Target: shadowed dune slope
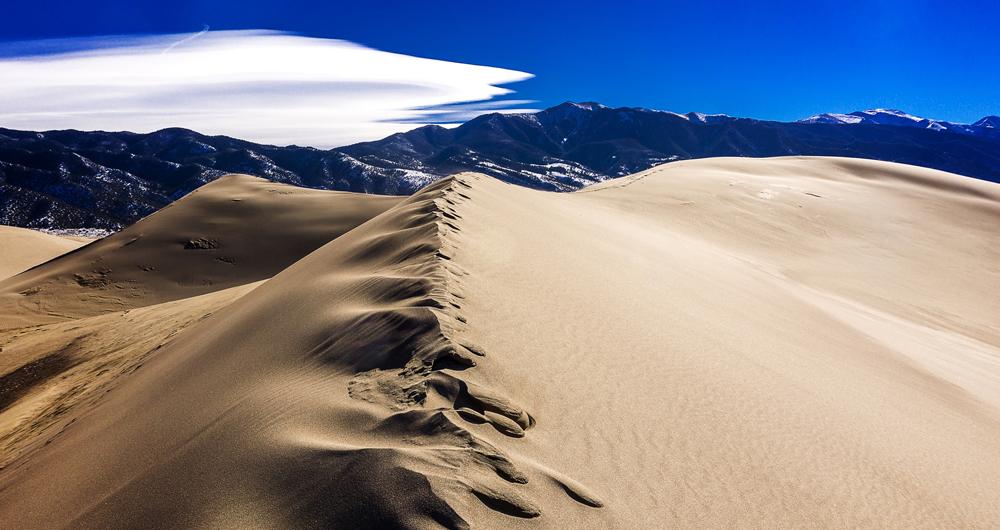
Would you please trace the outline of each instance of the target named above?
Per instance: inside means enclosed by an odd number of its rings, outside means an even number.
[[[75,422],[77,417],[95,403],[117,383],[118,378],[132,374],[182,331],[237,299],[261,283],[256,282],[194,297],[128,310],[31,327],[0,331],[0,469],[29,455]]]
[[[244,175],[229,175],[208,184],[154,214],[113,235],[0,283],[0,329],[64,320],[160,303],[203,294],[268,278],[324,244],[396,204],[400,198],[298,188]]]
[[[0,520],[21,528],[220,527],[454,528],[707,527],[992,527],[1000,523],[1000,334],[995,319],[1000,282],[1000,186],[933,171],[885,163],[830,158],[712,159],[676,163],[570,194],[535,192],[470,173],[440,181],[318,249],[263,284],[176,335],[94,404],[84,408],[48,444],[0,471]]]
[[[0,281],[84,245],[87,241],[78,240],[61,237],[27,229],[0,225]]]

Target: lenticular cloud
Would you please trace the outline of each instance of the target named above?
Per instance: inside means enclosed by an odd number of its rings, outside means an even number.
[[[0,53],[0,127],[36,130],[76,128],[146,132],[173,126],[185,127],[209,134],[224,134],[266,143],[330,147],[379,137],[424,123],[446,121],[456,103],[495,111],[494,105],[475,104],[512,92],[498,85],[529,79],[531,74],[505,69],[427,59],[376,50],[349,42],[262,31],[222,31],[180,35],[109,37],[8,44]]]

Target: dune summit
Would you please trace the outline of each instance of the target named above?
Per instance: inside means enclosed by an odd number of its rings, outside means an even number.
[[[442,180],[405,199],[294,190],[280,210],[332,223],[294,246],[276,234],[267,245],[231,244],[254,273],[215,274],[203,257],[267,225],[270,202],[245,214],[229,209],[223,232],[177,228],[212,222],[214,209],[189,208],[209,196],[219,205],[269,184],[235,176],[213,184],[118,234],[1,283],[0,343],[4,374],[0,380],[0,521],[11,527],[601,528],[672,527],[988,527],[1000,524],[1000,301],[999,185],[930,170],[888,163],[836,158],[720,159],[677,162],[566,194],[532,191],[469,172]],[[126,264],[148,254],[165,264],[138,276],[107,274],[105,289],[134,285],[140,294],[118,308],[99,295],[90,310],[85,283],[69,280],[96,260]],[[131,255],[127,241],[139,236],[149,249]],[[351,214],[334,221],[324,217],[337,205]],[[305,237],[279,222],[271,233]]]

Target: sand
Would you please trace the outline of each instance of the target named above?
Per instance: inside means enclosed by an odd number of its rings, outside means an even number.
[[[34,230],[0,225],[0,281],[20,273],[28,269],[82,246],[91,241],[86,239],[55,236]]]
[[[212,292],[269,278],[300,258],[397,203],[401,198],[299,188],[245,175],[229,175],[208,184],[150,216],[125,229],[64,257],[0,283],[0,329],[61,321],[156,304]]]
[[[451,177],[391,206],[268,276],[243,275],[226,289],[156,296],[139,309],[60,318],[38,327],[13,327],[0,336],[1,347],[43,357],[83,330],[79,367],[103,357],[116,365],[97,392],[81,368],[49,367],[48,372],[69,374],[92,398],[59,397],[58,375],[23,383],[0,414],[0,426],[18,439],[0,474],[0,522],[19,528],[217,527],[472,528],[828,527],[996,527],[1000,521],[1000,334],[996,320],[1000,287],[1000,186],[930,170],[858,159],[807,158],[715,159],[674,163],[566,195],[532,191],[471,173]],[[44,399],[68,410],[19,429],[12,412]],[[116,354],[101,348],[143,326],[143,346]],[[174,241],[152,229],[144,237]],[[4,358],[8,376],[20,369]]]

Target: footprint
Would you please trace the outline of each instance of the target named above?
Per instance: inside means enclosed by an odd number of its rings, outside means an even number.
[[[490,488],[480,486],[480,489],[472,489],[471,491],[483,504],[492,509],[512,516],[524,518],[532,518],[539,517],[541,513],[540,509],[525,499],[514,493],[502,493]]]
[[[569,496],[578,502],[594,508],[600,508],[604,506],[603,502],[598,499],[595,495],[590,492],[583,486],[569,478],[550,476],[551,480],[561,487]]]
[[[519,438],[524,437],[525,433],[523,428],[513,420],[503,415],[486,410],[483,414],[486,419],[490,422],[495,429],[504,434],[512,437]]]

